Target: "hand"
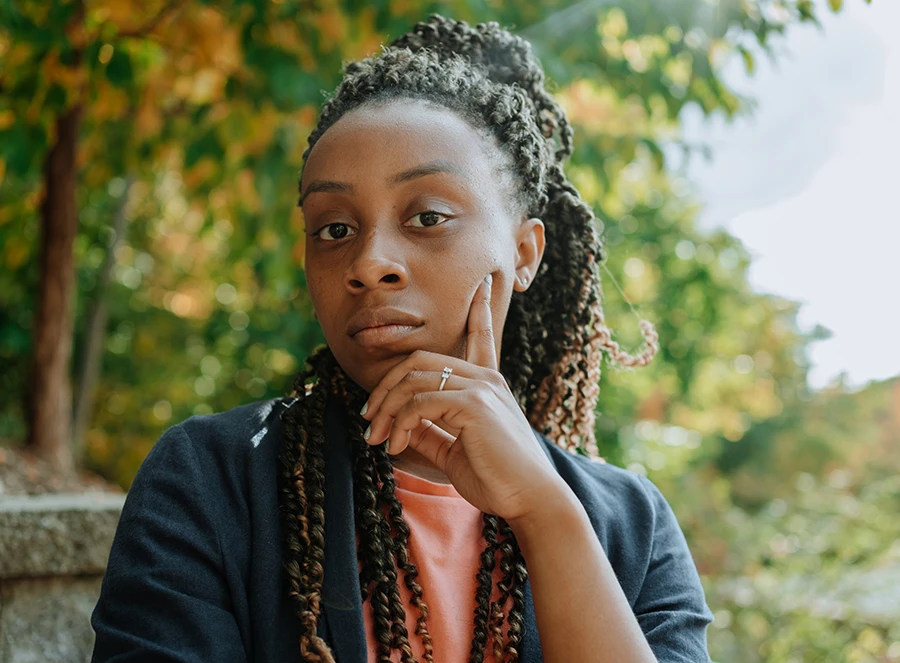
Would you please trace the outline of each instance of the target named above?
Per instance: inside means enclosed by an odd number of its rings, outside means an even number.
[[[444,472],[459,493],[475,507],[511,522],[526,519],[533,513],[546,513],[548,502],[569,490],[551,464],[497,366],[497,353],[491,315],[491,283],[490,276],[478,286],[469,311],[465,360],[425,351],[416,351],[390,371],[373,390],[364,409],[364,417],[371,421],[366,442],[373,445],[387,441],[389,454],[397,455],[410,446]],[[444,366],[454,369],[442,392],[438,391]],[[447,431],[459,431],[455,436]]]

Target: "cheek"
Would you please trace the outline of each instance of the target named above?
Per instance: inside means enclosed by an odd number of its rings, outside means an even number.
[[[331,318],[330,312],[336,301],[333,290],[334,287],[332,279],[321,276],[317,276],[313,273],[307,272],[307,288],[312,303],[318,319],[324,327]]]
[[[450,259],[451,264],[445,268],[460,276],[462,280],[470,282],[473,288],[489,274],[505,271],[515,263],[514,254],[515,244],[507,229],[495,219],[487,217],[460,242],[455,246]]]
[[[513,232],[513,220],[499,212],[495,210],[488,213],[484,224],[477,230],[477,237],[473,238],[473,242],[477,242],[477,263],[481,266],[483,273],[482,278],[489,273],[493,274],[495,280],[504,273],[514,271],[517,256],[516,249],[516,239]]]

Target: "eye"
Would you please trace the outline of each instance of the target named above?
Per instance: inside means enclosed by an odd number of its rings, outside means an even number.
[[[449,215],[444,214],[431,210],[427,210],[412,216],[410,220],[412,227],[431,227],[445,222],[450,219]],[[418,223],[413,222],[416,218],[420,219]]]
[[[334,241],[346,238],[352,234],[352,230],[349,225],[341,223],[334,223],[323,226],[313,235],[324,241]]]

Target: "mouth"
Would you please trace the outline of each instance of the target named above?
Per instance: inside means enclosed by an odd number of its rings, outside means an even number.
[[[417,330],[418,326],[404,325],[384,325],[380,326],[366,328],[358,332],[352,337],[356,342],[365,347],[379,346],[389,344],[398,341]]]
[[[410,313],[397,309],[382,307],[376,308],[365,308],[355,313],[348,323],[347,330],[348,335],[363,346],[380,345],[396,341],[414,332],[425,323],[420,318]]]

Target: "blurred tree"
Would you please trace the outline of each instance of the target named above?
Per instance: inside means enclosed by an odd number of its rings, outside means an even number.
[[[75,399],[72,439],[73,456],[77,459],[81,459],[85,434],[94,409],[96,386],[99,375],[106,336],[106,329],[108,320],[107,293],[115,262],[115,252],[124,240],[129,218],[125,210],[131,180],[128,178],[123,181],[123,188],[114,215],[112,229],[112,243],[97,277],[97,281],[94,291],[94,301],[85,326],[85,336],[83,357],[77,382],[80,387]]]
[[[706,586],[708,602],[717,616],[708,636],[713,660],[752,663],[792,663],[796,661],[876,662],[900,660],[900,596],[896,591],[900,578],[900,454],[900,377],[850,391],[840,381],[786,407],[778,417],[754,424],[739,441],[708,440],[710,462],[684,465],[680,447],[669,445],[673,427],[638,425],[636,434],[626,441],[626,457],[647,460],[663,454],[668,462],[649,474],[671,500]]]
[[[877,478],[847,468],[834,468],[819,479],[805,472],[779,490],[781,495],[749,511],[723,501],[721,510],[706,509],[706,526],[693,548],[695,555],[717,551],[715,558],[702,560],[714,574],[706,578],[708,601],[715,606],[716,619],[708,639],[714,660],[754,663],[790,663],[794,661],[825,661],[843,663],[893,661],[900,658],[900,603],[896,589],[900,580],[900,483],[896,475]]]
[[[752,422],[779,413],[785,399],[806,389],[802,352],[808,340],[796,330],[794,305],[751,293],[746,282],[747,256],[735,240],[721,233],[708,236],[692,227],[696,210],[687,184],[673,173],[665,147],[679,144],[679,114],[688,105],[731,116],[745,105],[718,76],[724,59],[736,52],[752,70],[755,56],[791,24],[815,19],[811,0],[751,0],[640,2],[375,3],[340,1],[251,0],[211,3],[198,0],[18,0],[0,6],[0,173],[0,239],[2,243],[0,348],[5,394],[32,394],[30,405],[10,400],[0,404],[0,434],[22,438],[26,419],[35,450],[66,468],[69,445],[68,344],[72,295],[58,287],[59,306],[34,294],[76,266],[75,350],[79,366],[104,361],[86,442],[89,464],[126,484],[154,439],[170,421],[281,393],[300,360],[321,338],[303,289],[301,220],[293,210],[296,173],[323,89],[335,86],[343,59],[360,57],[434,10],[472,21],[494,19],[515,27],[533,43],[573,118],[580,141],[569,172],[602,217],[612,272],[624,280],[625,292],[659,321],[666,351],[652,369],[635,375],[606,374],[602,406],[603,452],[616,459],[635,419],[670,420],[684,430],[739,439]],[[39,264],[33,248],[36,236],[63,241],[34,223],[38,209],[72,231],[79,220],[71,251]],[[84,360],[97,336],[87,331],[89,301],[106,299],[111,332],[102,358]],[[27,384],[27,353],[50,354],[56,373],[39,369]],[[624,341],[638,341],[628,317],[611,307],[609,319]],[[60,177],[47,182],[40,165],[67,154],[65,144],[74,147]],[[129,240],[119,242],[110,228],[120,206],[130,221]],[[102,287],[110,250],[113,278],[109,288]]]

